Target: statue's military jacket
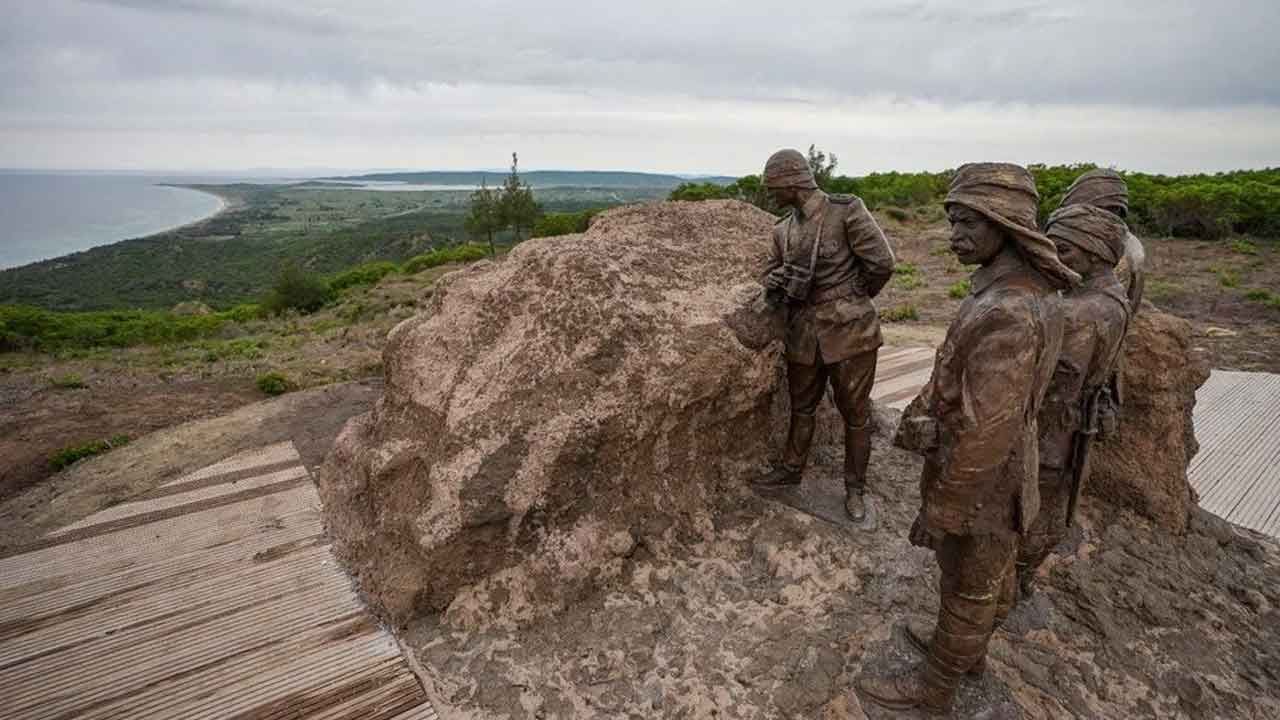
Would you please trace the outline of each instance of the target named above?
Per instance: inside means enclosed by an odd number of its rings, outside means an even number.
[[[923,517],[932,530],[962,535],[995,534],[1028,530],[1039,509],[1037,431],[1036,418],[1058,356],[1063,328],[1058,296],[1041,275],[1022,264],[1016,256],[1006,255],[973,273],[970,296],[963,302],[937,354],[931,378],[913,407],[927,414],[937,432],[933,447],[924,448],[926,461],[921,483]]]
[[[790,233],[786,262],[808,267],[820,223],[823,230],[808,302],[788,307],[786,354],[788,361],[805,365],[832,364],[880,347],[882,340],[877,310],[871,302],[892,276],[894,256],[885,236],[860,199],[846,194],[829,196],[817,190],[799,211],[779,221],[774,228],[771,253],[763,269],[762,279],[784,262],[783,254]]]
[[[1086,280],[1083,285],[1064,294],[1061,302],[1064,320],[1061,350],[1043,406],[1038,417],[1040,429],[1039,463],[1044,468],[1065,469],[1070,468],[1073,434],[1084,426],[1084,401],[1107,385],[1114,370],[1130,315],[1125,289],[1110,269]]]

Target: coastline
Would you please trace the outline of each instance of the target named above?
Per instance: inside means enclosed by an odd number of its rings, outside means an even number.
[[[197,225],[213,219],[226,212],[242,207],[244,203],[241,199],[221,194],[205,186],[190,185],[167,183],[156,183],[155,186],[182,189],[202,193],[214,197],[219,203],[219,207],[209,214],[199,218],[134,238],[124,238],[121,240],[148,238]]]
[[[36,259],[27,260],[15,265],[0,264],[0,273],[4,273],[22,268],[60,260],[105,247],[116,245],[123,242],[148,239],[201,225],[217,218],[227,212],[243,207],[245,203],[242,199],[233,195],[225,195],[207,186],[176,184],[178,183],[150,183],[152,187],[176,188],[181,190],[197,192],[214,198],[218,204],[216,208],[196,218],[140,234],[129,235],[98,244],[79,250],[74,250]]]

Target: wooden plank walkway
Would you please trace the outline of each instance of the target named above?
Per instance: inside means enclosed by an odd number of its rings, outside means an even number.
[[[876,379],[872,392],[872,400],[900,411],[910,403],[929,379],[933,367],[935,352],[934,348],[898,348],[882,347],[878,356]]]
[[[310,718],[336,720],[435,720],[436,714],[393,639],[364,609],[331,554],[323,532],[318,495],[291,442],[246,453],[178,479],[127,503],[114,506],[54,533],[21,553],[0,559],[0,715],[9,720],[68,720],[72,718]]]
[[[1216,370],[1198,391],[1194,417],[1196,432],[1201,447],[1188,469],[1190,482],[1200,496],[1200,507],[1234,523],[1275,537],[1280,537],[1280,375]]]

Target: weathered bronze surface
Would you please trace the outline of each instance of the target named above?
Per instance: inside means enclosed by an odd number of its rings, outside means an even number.
[[[1046,233],[1056,243],[1061,260],[1084,277],[1082,285],[1063,294],[1064,329],[1061,351],[1039,418],[1039,485],[1041,509],[1019,550],[1018,575],[1023,588],[1028,590],[1038,568],[1054,546],[1061,542],[1072,519],[1075,504],[1088,475],[1090,443],[1103,429],[1108,411],[1113,405],[1111,382],[1131,313],[1125,292],[1113,269],[1124,253],[1127,228],[1116,215],[1090,205],[1070,205],[1059,209],[1050,217]]]
[[[1075,205],[1090,205],[1108,211],[1123,220],[1127,219],[1129,204],[1127,183],[1118,172],[1108,169],[1096,169],[1087,172],[1076,179],[1064,195],[1060,208]],[[1145,250],[1140,240],[1126,228],[1123,253],[1115,269],[1115,274],[1125,288],[1131,311],[1134,315],[1139,311],[1144,290],[1146,258]]]
[[[768,295],[787,315],[786,352],[792,413],[785,456],[781,465],[757,484],[769,486],[796,484],[801,480],[814,430],[814,415],[825,388],[830,386],[845,424],[845,460],[846,508],[851,518],[859,522],[865,515],[866,469],[870,452],[870,393],[874,380],[877,348],[883,343],[874,298],[892,276],[894,257],[886,238],[860,199],[852,196],[829,196],[817,187],[805,156],[795,150],[784,150],[774,154],[765,165],[764,181],[780,206],[791,208],[791,213],[775,225],[771,254],[760,277]]]
[[[1056,291],[1079,283],[1079,275],[1059,261],[1053,242],[1036,230],[1035,219],[1038,197],[1031,174],[1017,165],[984,163],[960,167],[945,202],[952,228],[951,249],[962,262],[981,265],[971,278],[971,294],[963,303],[938,352],[930,381],[906,413],[895,442],[926,457],[921,480],[922,506],[910,536],[913,543],[935,549],[941,570],[939,617],[930,641],[927,661],[906,675],[864,679],[859,685],[865,697],[891,708],[948,708],[960,678],[982,661],[991,633],[1011,603],[1015,587],[1013,570],[1019,533],[1028,531],[1039,509],[1036,418],[1060,351],[1063,318]]]

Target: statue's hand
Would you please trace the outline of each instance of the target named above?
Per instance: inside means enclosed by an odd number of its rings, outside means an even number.
[[[781,266],[770,272],[766,277],[764,283],[767,290],[781,290],[785,285]]]
[[[926,521],[922,510],[917,516],[909,532],[909,542],[914,546],[925,548],[932,549],[934,545],[934,539]]]

